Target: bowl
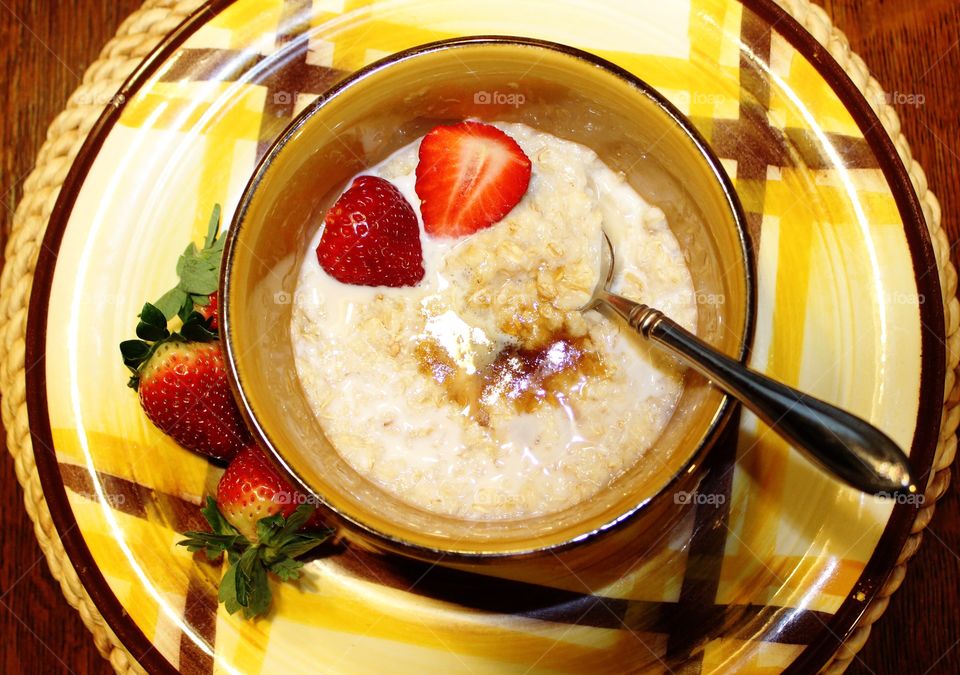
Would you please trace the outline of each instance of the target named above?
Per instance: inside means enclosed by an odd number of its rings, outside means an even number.
[[[479,36],[430,43],[382,59],[344,79],[304,110],[271,147],[246,187],[227,237],[222,276],[222,323],[230,378],[241,409],[256,437],[282,467],[343,526],[347,537],[365,545],[422,559],[469,563],[521,558],[576,549],[616,531],[633,541],[639,528],[662,527],[679,515],[704,474],[704,460],[731,414],[733,401],[695,374],[687,372],[677,409],[652,449],[663,463],[639,462],[590,499],[554,514],[511,520],[463,520],[428,512],[402,501],[353,469],[326,439],[297,377],[290,333],[291,307],[299,266],[324,215],[352,177],[439,125],[469,118],[520,123],[590,147],[650,203],[664,210],[690,268],[698,300],[698,336],[730,356],[745,359],[752,333],[754,292],[745,220],[733,188],[720,163],[688,120],[659,93],[630,73],[594,55],[562,45],[524,38]]]

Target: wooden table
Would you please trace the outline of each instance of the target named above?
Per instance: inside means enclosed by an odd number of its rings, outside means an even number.
[[[898,92],[917,104],[898,108],[905,132],[943,207],[945,225],[953,240],[960,240],[960,223],[953,217],[960,207],[960,125],[960,4],[955,0],[821,0],[839,27],[846,32],[855,51],[862,55],[888,92]],[[114,0],[48,3],[37,0],[0,0],[0,79],[8,84],[2,105],[0,152],[4,241],[26,177],[48,125],[80,81],[83,72],[123,18],[139,7],[141,0]],[[23,508],[21,491],[15,480],[12,462],[4,452],[0,465],[0,668],[4,672],[111,672],[108,663],[101,658],[79,617],[67,604],[48,571]],[[954,491],[942,500],[902,587],[849,673],[960,673],[960,505]]]

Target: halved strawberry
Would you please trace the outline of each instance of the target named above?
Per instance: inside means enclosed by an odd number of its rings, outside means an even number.
[[[258,447],[252,445],[238,453],[221,478],[217,490],[217,499],[208,498],[202,513],[210,526],[211,532],[192,531],[184,533],[188,538],[178,543],[194,552],[202,550],[211,561],[226,553],[229,565],[220,585],[219,599],[230,614],[240,610],[249,618],[267,612],[272,596],[267,573],[273,573],[282,581],[298,579],[303,564],[299,559],[325,541],[334,533],[332,529],[320,527],[316,511],[269,462]]]
[[[343,283],[354,285],[399,287],[416,285],[424,276],[422,250],[416,213],[397,187],[385,179],[373,176],[359,176],[339,198],[325,216],[325,228],[317,249],[318,260],[326,272]]]
[[[426,232],[437,237],[459,237],[468,235],[497,223],[513,209],[527,191],[531,173],[531,162],[514,139],[494,126],[476,121],[466,121],[449,126],[439,126],[430,131],[421,142],[416,177],[416,191],[421,201],[421,212]]]

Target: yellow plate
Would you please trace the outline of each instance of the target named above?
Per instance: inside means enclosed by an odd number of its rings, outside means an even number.
[[[301,584],[277,586],[273,612],[249,623],[218,609],[214,593],[221,571],[175,546],[182,531],[200,526],[198,506],[220,472],[152,428],[128,388],[116,344],[129,335],[142,302],[172,286],[175,260],[187,239],[199,239],[213,203],[224,203],[226,223],[259,156],[296,112],[346,73],[394,51],[433,40],[469,34],[516,34],[557,41],[594,52],[638,74],[687,113],[724,161],[748,213],[757,259],[759,298],[753,366],[873,421],[907,449],[924,484],[929,474],[938,431],[944,381],[943,314],[932,248],[907,174],[867,102],[819,44],[770,0],[627,0],[596,3],[579,0],[498,0],[470,3],[448,0],[213,1],[190,19],[148,58],[98,124],[69,175],[50,223],[35,277],[28,330],[28,402],[38,469],[56,525],[84,585],[128,650],[150,670],[194,672],[625,672],[697,666],[704,672],[808,672],[821,666],[851,629],[893,565],[920,504],[884,501],[854,493],[809,466],[749,414],[718,452],[692,514],[623,577],[596,593],[482,577],[348,549],[310,564]]]

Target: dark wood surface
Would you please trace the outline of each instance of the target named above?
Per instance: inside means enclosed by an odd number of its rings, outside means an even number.
[[[954,0],[820,0],[888,92],[892,92],[915,155],[927,171],[930,184],[942,201],[945,226],[953,241],[960,239],[960,225],[954,217],[960,204],[960,126],[960,4]],[[7,86],[0,104],[0,185],[2,189],[4,242],[26,177],[47,127],[80,80],[83,72],[125,16],[138,8],[141,0],[110,0],[48,3],[35,0],[0,0],[0,78]],[[4,452],[0,460],[0,668],[4,673],[110,673],[109,665],[101,658],[77,613],[69,607],[43,560],[23,505],[10,457]],[[902,586],[849,673],[960,673],[960,505],[953,490],[942,501]]]

